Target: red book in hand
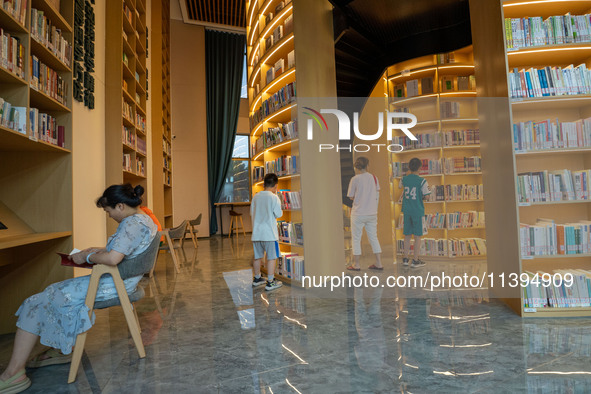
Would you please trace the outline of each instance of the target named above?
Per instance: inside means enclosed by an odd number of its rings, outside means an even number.
[[[69,255],[65,253],[58,253],[60,252],[56,253],[61,256],[61,265],[64,266],[68,266],[81,268],[85,268],[92,269],[93,265],[86,262],[82,264],[77,264],[73,261],[69,259]]]

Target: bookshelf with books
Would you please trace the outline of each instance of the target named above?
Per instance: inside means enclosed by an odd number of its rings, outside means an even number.
[[[107,2],[107,21],[106,74],[106,114],[105,123],[106,177],[106,184],[128,182],[135,185],[140,184],[147,189],[147,165],[151,155],[146,150],[148,140],[147,121],[148,110],[147,73],[147,32],[145,0],[116,0]]]
[[[401,211],[402,191],[398,186],[408,169],[408,162],[414,157],[420,158],[424,164],[418,173],[427,179],[432,193],[425,205],[427,236],[424,240],[420,254],[428,258],[456,258],[477,259],[486,258],[486,237],[483,207],[483,190],[480,151],[480,133],[478,124],[472,46],[447,53],[424,56],[391,66],[387,70],[388,107],[390,111],[411,113],[417,117],[417,124],[411,131],[417,137],[417,141],[412,141],[400,131],[393,135],[391,143],[403,146],[401,151],[390,154],[390,164],[392,207],[396,250],[399,257],[403,252],[404,236],[402,232],[403,215]]]
[[[489,263],[494,269],[541,283],[514,289],[505,289],[501,295],[514,310],[524,317],[591,316],[588,296],[591,261],[589,254],[588,221],[590,217],[588,188],[591,153],[589,146],[589,118],[591,111],[587,65],[591,60],[591,35],[588,27],[591,5],[587,2],[569,2],[547,1],[536,4],[512,0],[503,2],[483,1],[470,4],[476,58],[494,56],[503,60],[494,64],[479,64],[475,71],[478,79],[486,82],[478,85],[480,117],[488,120],[481,123],[485,172],[485,209],[491,230]],[[543,279],[571,278],[571,286],[553,280],[545,284]],[[503,212],[502,218],[491,218],[494,212]],[[504,188],[502,193],[495,192],[502,183]]]
[[[14,313],[23,300],[54,282],[71,277],[72,271],[57,264],[57,253],[72,249],[72,238],[72,91],[71,49],[74,3],[70,0],[62,0],[58,9],[48,0],[21,0],[3,3],[0,7],[0,47],[4,48],[0,53],[0,168],[0,223],[0,328],[0,334],[14,332],[16,319]],[[40,81],[39,76],[44,77],[45,84]]]
[[[152,3],[152,12],[151,37],[152,41],[151,56],[152,90],[150,94],[152,123],[152,144],[155,153],[152,158],[153,168],[153,211],[165,227],[173,227],[172,204],[172,137],[170,103],[170,0],[160,0]]]
[[[322,227],[330,223],[332,216],[342,221],[341,210],[328,209],[316,215],[315,198],[322,198],[321,194],[314,196],[316,178],[311,163],[317,149],[312,142],[300,138],[298,120],[301,116],[302,104],[295,98],[303,93],[307,97],[336,97],[336,87],[329,77],[325,83],[315,83],[314,79],[319,73],[317,67],[326,64],[326,70],[334,70],[334,58],[329,57],[334,49],[333,38],[325,32],[331,31],[327,5],[309,0],[299,2],[270,0],[252,0],[247,3],[247,54],[249,111],[251,135],[251,178],[253,195],[263,190],[263,178],[266,173],[276,173],[279,178],[278,192],[284,213],[278,220],[282,269],[277,272],[279,279],[286,282],[299,282],[302,276],[341,268],[344,260],[337,262],[339,256],[333,262],[321,257],[327,253],[327,244],[338,243],[339,235],[333,229],[328,236],[319,236]],[[298,46],[304,47],[314,41],[314,33],[321,46],[329,48],[325,54],[318,56],[304,50],[297,52]],[[318,163],[322,169],[316,172],[327,171],[337,165],[334,157],[323,157]],[[324,264],[306,265],[304,260],[314,256],[313,261],[328,261]],[[311,29],[309,15],[315,15],[316,25]],[[324,216],[328,221],[320,226],[315,223]],[[327,193],[340,192],[340,185]],[[306,19],[298,19],[297,14],[306,15]],[[303,225],[305,217],[309,217],[309,224]],[[295,61],[296,51],[299,57],[297,68]],[[308,165],[304,161],[306,157],[311,158]],[[322,167],[322,160],[330,163]],[[327,199],[337,198],[339,193]],[[305,190],[310,191],[307,197]]]

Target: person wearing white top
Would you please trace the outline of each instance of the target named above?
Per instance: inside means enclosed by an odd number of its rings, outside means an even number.
[[[368,172],[369,160],[365,157],[358,157],[355,162],[354,166],[358,173],[351,179],[348,190],[347,196],[353,200],[353,204],[351,212],[351,228],[352,234],[353,264],[348,266],[347,270],[360,271],[361,239],[364,227],[366,232],[376,259],[376,262],[367,268],[377,270],[383,270],[381,259],[381,248],[377,236],[377,214],[380,188],[377,178],[372,174]]]
[[[254,255],[253,270],[254,272],[253,287],[258,287],[266,284],[265,290],[269,291],[274,290],[282,286],[282,282],[275,280],[274,276],[276,260],[280,255],[278,241],[279,240],[276,220],[283,215],[280,199],[277,195],[277,189],[278,177],[274,174],[270,173],[265,175],[264,180],[264,190],[258,193],[253,197],[251,205],[251,217],[253,229],[251,239],[253,243]],[[260,265],[266,252],[267,258],[267,279],[261,277]]]

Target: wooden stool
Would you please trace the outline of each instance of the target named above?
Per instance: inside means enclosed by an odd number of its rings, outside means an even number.
[[[243,235],[246,236],[243,224],[242,213],[239,213],[233,210],[230,210],[229,213],[231,217],[229,238],[235,230],[238,234],[238,230],[242,229],[243,231]],[[240,221],[240,226],[238,226],[238,218]]]

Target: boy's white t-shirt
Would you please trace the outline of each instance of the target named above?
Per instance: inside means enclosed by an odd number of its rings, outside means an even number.
[[[368,215],[377,215],[378,207],[379,192],[380,188],[377,179],[373,174],[367,172],[361,174],[355,175],[350,182],[347,195],[350,198],[354,198],[351,215],[365,216]]]
[[[276,219],[282,216],[283,214],[279,197],[275,194],[269,191],[261,191],[254,196],[251,203],[251,218],[253,227],[251,241],[279,241]]]

